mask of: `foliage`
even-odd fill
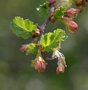
[[[47,17],[49,13],[49,8],[50,10],[49,6],[49,2],[47,0],[44,4],[40,5],[37,9],[38,14],[42,17],[45,18]]]
[[[52,51],[52,49],[57,47],[61,41],[64,41],[67,37],[65,31],[62,30],[62,29],[58,29],[53,31],[55,32],[53,33],[50,32],[46,34],[41,38],[40,45],[44,47],[45,49],[45,51]]]
[[[36,31],[37,30],[36,25],[32,24],[34,23],[32,22],[31,21],[27,19],[23,20],[23,18],[19,17],[15,17],[13,20],[13,22],[11,22],[11,26],[12,30],[15,35],[23,38],[26,39],[32,36],[32,32]]]

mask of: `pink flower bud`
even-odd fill
[[[35,65],[36,66],[34,66],[37,71],[38,69],[38,72],[44,72],[46,68],[45,61],[36,60]]]
[[[74,34],[76,31],[78,27],[78,24],[77,23],[73,21],[69,21],[68,25],[67,23],[68,29],[69,31]]]
[[[70,8],[71,9],[67,9],[66,13],[65,13],[68,17],[73,18],[77,15],[78,11],[78,9]]]
[[[46,68],[46,63],[43,58],[41,52],[39,52],[36,57],[34,61],[32,62],[34,62],[33,66],[34,66],[37,71],[38,69],[38,72],[44,72]]]
[[[22,45],[22,47],[20,49],[21,52],[25,52],[26,48],[27,50],[28,45]]]

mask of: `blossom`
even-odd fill
[[[71,22],[70,20],[67,24],[68,29],[71,33],[75,33],[77,31],[78,25],[77,23],[71,20]]]
[[[56,49],[55,49],[52,56],[53,60],[54,58],[58,58],[57,66],[58,65],[56,70],[56,74],[63,73],[64,73],[65,69],[65,67],[67,67],[64,55]]]
[[[78,9],[70,8],[71,9],[67,9],[66,13],[65,13],[68,17],[73,18],[77,15],[78,11]]]
[[[21,52],[25,52],[26,48],[27,50],[28,45],[22,45],[22,47],[20,49]]]
[[[35,65],[33,65],[36,70],[38,70],[38,72],[44,72],[46,68],[46,63],[43,58],[41,54],[42,53],[38,53],[35,60],[33,60],[34,64]]]

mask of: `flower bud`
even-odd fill
[[[46,63],[42,57],[40,52],[39,54],[38,52],[38,56],[37,54],[35,61],[34,59],[35,63],[34,66],[37,71],[38,69],[38,72],[44,72],[46,68]]]
[[[40,36],[40,32],[38,28],[36,32],[32,32],[32,37],[34,38]]]
[[[35,66],[34,66],[37,71],[38,69],[38,72],[44,72],[46,68],[45,61],[37,60],[35,62]]]
[[[72,33],[74,34],[77,30],[78,26],[78,24],[77,23],[73,21],[69,21],[68,25],[66,26],[68,26],[68,30]]]
[[[50,19],[53,24],[55,22],[55,18],[52,16]]]
[[[50,3],[51,4],[55,3],[57,0],[51,0]]]
[[[37,37],[40,36],[40,32],[39,29],[37,29],[36,34]]]
[[[27,50],[28,45],[22,45],[22,47],[20,49],[21,52],[25,52],[26,48]]]
[[[71,9],[67,9],[66,13],[65,13],[68,17],[73,18],[77,15],[78,11],[78,9],[70,8]]]

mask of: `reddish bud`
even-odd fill
[[[66,13],[65,13],[68,17],[73,18],[77,15],[78,11],[78,9],[70,8],[71,9],[67,9]]]
[[[50,19],[53,24],[55,22],[55,18],[53,17],[50,18]]]
[[[21,52],[25,52],[26,48],[27,50],[28,45],[22,45],[22,47],[20,49]]]
[[[40,32],[39,29],[37,29],[36,34],[37,37],[40,36]]]
[[[73,21],[69,21],[68,26],[68,28],[71,33],[75,33],[78,27],[78,24],[77,23]]]
[[[44,72],[46,68],[45,61],[37,60],[36,59],[35,65],[35,69],[39,71],[37,72]]]
[[[57,0],[51,0],[50,3],[51,4],[55,3]]]
[[[32,32],[32,37],[34,38],[40,36],[40,32],[38,28],[36,32]]]
[[[35,38],[36,37],[36,33],[34,32],[32,32],[32,38]]]

